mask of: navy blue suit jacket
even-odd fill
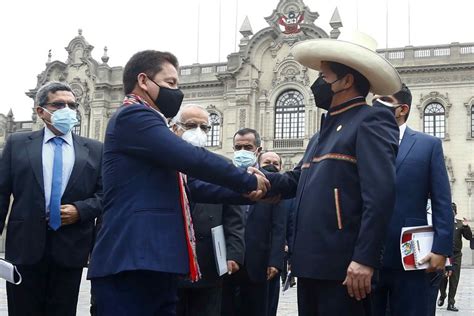
[[[107,127],[104,146],[103,180],[104,184],[104,212],[102,226],[98,233],[91,260],[88,278],[95,278],[114,274],[128,270],[147,270],[183,274],[187,273],[189,269],[182,212],[179,198],[178,171],[194,177],[228,187],[240,193],[255,190],[257,186],[256,177],[251,175],[205,149],[192,146],[175,135],[170,131],[163,117],[157,111],[140,104],[121,107],[113,116]]]
[[[432,221],[435,232],[432,252],[449,257],[452,253],[453,227],[453,214],[451,206],[451,197],[449,181],[445,165],[441,140],[435,137],[415,131],[407,127],[399,148],[399,152],[396,161],[396,200],[393,214],[389,225],[383,258],[383,267],[402,269],[400,250],[400,235],[402,227],[427,225],[427,214],[426,209],[427,199],[431,197],[432,215]]]
[[[398,148],[398,127],[392,114],[385,110],[371,107],[367,105],[341,105],[330,109],[322,125],[320,133],[312,138],[300,163],[294,170],[283,175],[273,174],[269,175],[273,190],[281,193],[286,197],[296,194],[297,202],[291,259],[294,276],[316,279],[341,280],[345,278],[348,265],[353,261],[376,268],[380,265],[382,248],[395,200],[395,160]]]
[[[284,200],[277,204],[270,204],[261,202],[249,206],[245,229],[245,266],[251,280],[255,282],[265,282],[267,277],[267,267],[274,267],[280,270],[282,269],[285,254],[284,250],[286,233],[287,210],[289,201]]]

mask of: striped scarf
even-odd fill
[[[177,172],[178,183],[180,196],[180,201],[184,223],[184,229],[190,270],[189,277],[192,282],[198,281],[201,277],[201,275],[197,259],[196,248],[196,241],[193,226],[189,202],[186,192],[185,187],[186,179],[186,175],[179,172]],[[143,98],[135,94],[129,94],[125,96],[123,103],[124,106],[131,105],[140,104],[144,105],[153,109]]]

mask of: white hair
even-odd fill
[[[174,125],[178,122],[182,122],[182,114],[186,109],[193,108],[197,108],[202,110],[206,115],[209,122],[209,113],[202,105],[191,103],[183,105],[182,105],[179,110],[175,117],[172,118],[170,125]]]

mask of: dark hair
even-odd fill
[[[235,133],[233,137],[233,141],[235,142],[235,139],[236,135],[244,136],[245,135],[251,133],[254,135],[255,139],[255,143],[256,147],[260,147],[261,145],[261,139],[259,134],[256,130],[249,128],[242,128]]]
[[[354,87],[361,95],[365,97],[368,95],[370,88],[370,84],[368,80],[360,73],[354,69],[343,64],[335,62],[328,62],[328,65],[331,71],[335,73],[338,79],[343,77],[348,74],[352,74],[354,78]]]
[[[55,93],[58,91],[68,91],[72,93],[75,97],[75,95],[70,86],[66,83],[54,81],[52,81],[45,84],[39,88],[36,94],[35,101],[36,101],[36,105],[41,106],[45,105],[49,100],[49,93]]]
[[[173,65],[177,70],[179,66],[177,58],[172,54],[168,52],[163,52],[152,50],[146,50],[134,54],[127,63],[124,69],[123,76],[124,93],[128,94],[132,92],[137,82],[137,75],[144,72],[151,80],[156,74],[162,70],[163,63],[168,62]]]
[[[403,83],[402,84],[402,89],[394,94],[393,95],[393,96],[399,103],[408,105],[409,109],[409,110],[405,117],[405,122],[407,121],[410,113],[412,100],[412,96],[411,92],[407,86]]]

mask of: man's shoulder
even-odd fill
[[[408,132],[412,134],[422,141],[425,141],[431,143],[437,143],[441,141],[439,138],[425,133],[411,129],[408,126],[406,132]]]
[[[130,120],[134,121],[135,120],[142,120],[147,117],[149,118],[154,117],[158,118],[158,122],[163,123],[164,126],[168,126],[163,116],[155,110],[149,107],[142,104],[138,104],[123,105],[117,109],[112,118],[114,120],[126,121]]]
[[[44,134],[43,128],[42,130],[23,132],[16,132],[10,135],[9,137],[9,141],[12,142],[19,142],[24,141],[38,137],[42,137]]]
[[[90,138],[85,137],[75,134],[73,134],[73,137],[78,141],[88,145],[88,146],[93,148],[102,149],[103,145],[104,144],[100,141]]]

